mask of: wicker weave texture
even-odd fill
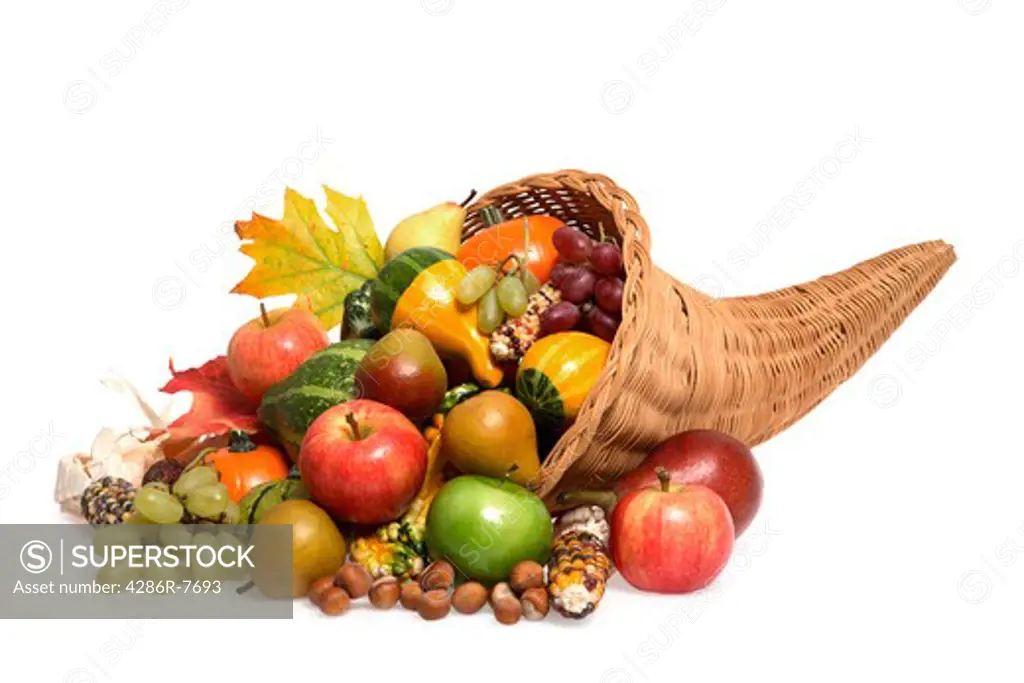
[[[467,237],[482,228],[479,209],[496,203],[508,218],[529,214],[551,214],[596,236],[599,227],[621,237],[626,273],[622,323],[607,364],[574,424],[561,438],[545,461],[539,493],[545,496],[576,488],[606,488],[617,476],[637,466],[654,446],[674,433],[693,428],[711,428],[729,433],[751,445],[759,444],[800,419],[854,373],[871,356],[933,288],[956,259],[952,246],[939,241],[904,247],[808,283],[756,296],[715,299],[678,281],[651,263],[649,230],[632,196],[605,176],[570,170],[531,176],[488,192],[471,206],[464,233]]]

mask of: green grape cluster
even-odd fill
[[[145,484],[136,495],[135,513],[129,521],[133,523],[176,524],[200,521],[235,524],[240,522],[240,509],[230,499],[227,487],[220,482],[216,471],[205,465],[186,470],[171,487],[157,481]]]
[[[456,298],[461,305],[469,306],[477,302],[477,327],[482,334],[489,335],[500,326],[507,316],[516,317],[526,312],[529,297],[540,288],[540,282],[528,269],[517,266],[508,272],[503,272],[503,264],[498,266],[482,265],[471,270],[459,283],[456,288]]]

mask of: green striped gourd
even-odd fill
[[[454,259],[453,255],[435,247],[419,247],[404,251],[385,264],[374,281],[370,296],[371,308],[374,325],[383,334],[391,329],[391,319],[398,301],[401,296],[418,275],[432,265],[443,260]]]
[[[299,447],[309,425],[325,410],[341,403],[357,398],[359,393],[354,377],[361,361],[375,341],[368,339],[350,339],[329,346],[310,357],[289,376],[269,389],[264,395],[258,413],[260,420],[275,432],[293,460],[297,462]]]

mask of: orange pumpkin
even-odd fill
[[[558,259],[558,254],[553,243],[553,233],[565,224],[555,217],[544,215],[531,215],[493,224],[467,239],[458,250],[457,259],[468,271],[482,264],[497,265],[511,255],[525,256],[525,266],[542,283],[549,281],[551,271]],[[530,249],[526,250],[527,236]]]
[[[221,482],[226,486],[231,500],[237,504],[254,487],[266,482],[283,479],[289,475],[289,461],[280,450],[268,445],[256,445],[244,431],[233,431],[230,437],[230,444],[226,447],[210,450],[202,455],[197,464],[212,467],[218,474]]]

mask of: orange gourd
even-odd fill
[[[231,433],[230,444],[226,447],[209,450],[200,457],[197,465],[211,467],[218,473],[220,480],[227,488],[230,499],[237,504],[253,488],[263,483],[286,478],[289,472],[289,461],[281,451],[269,445],[256,445],[244,431],[235,431]]]
[[[466,240],[459,249],[457,259],[468,271],[480,265],[497,265],[505,261],[510,255],[525,256],[525,266],[542,283],[549,281],[551,271],[558,259],[558,253],[553,244],[553,233],[564,225],[563,221],[548,215],[532,215],[495,223]],[[491,220],[501,221],[499,216],[493,214]],[[526,244],[528,238],[529,244],[528,250]]]

